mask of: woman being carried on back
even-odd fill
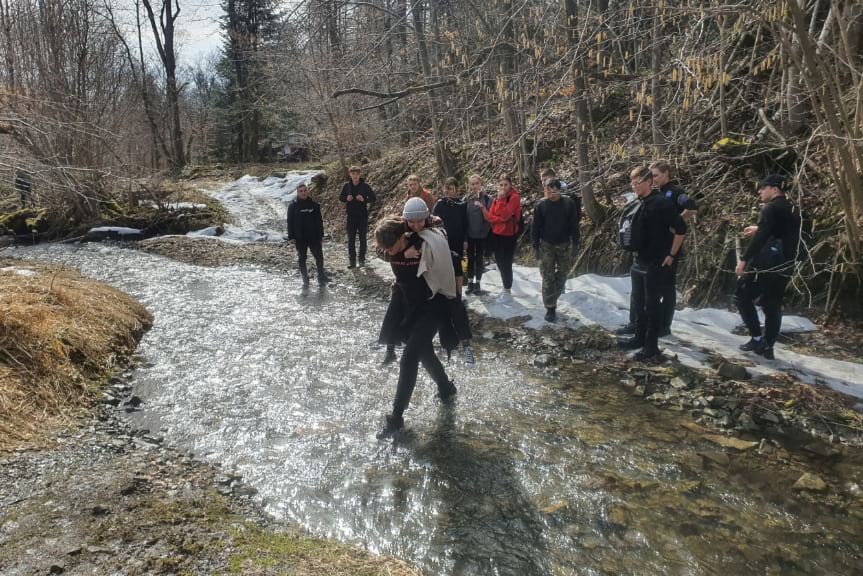
[[[449,321],[449,306],[447,301],[456,297],[455,277],[447,239],[443,233],[433,228],[423,228],[414,234],[407,231],[406,218],[391,216],[382,220],[375,230],[375,238],[378,248],[385,253],[394,273],[400,299],[398,331],[405,345],[400,363],[399,376],[392,412],[386,416],[386,430],[394,431],[404,427],[403,415],[409,404],[416,382],[420,361],[437,385],[439,398],[445,403],[458,392],[434,352],[432,341],[444,321]],[[423,220],[428,217],[428,208],[421,199],[411,199],[406,203],[404,214],[411,220],[418,219],[424,211]],[[418,200],[424,210],[419,210],[415,200]],[[415,237],[422,240],[419,248]]]

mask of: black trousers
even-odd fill
[[[643,341],[643,350],[654,352],[658,350],[658,339],[663,319],[664,308],[661,301],[663,288],[667,282],[666,276],[670,273],[668,266],[664,268],[656,264],[635,263],[631,269],[632,294],[631,303],[635,318],[636,338]]]
[[[307,267],[307,256],[310,250],[315,260],[317,272],[317,278],[320,285],[325,282],[322,246],[321,242],[315,242],[311,243],[296,241],[296,246],[298,257],[298,264],[300,273],[303,279],[304,283],[308,283],[309,277]]]
[[[676,257],[672,264],[668,269],[665,284],[662,288],[662,292],[661,296],[663,311],[661,326],[662,331],[670,331],[676,309],[677,296],[676,285],[676,277],[678,261]]]
[[[512,269],[516,245],[517,240],[515,236],[502,236],[493,234],[495,249],[494,247],[495,260],[502,279],[503,289],[511,289],[513,282],[513,273]]]
[[[742,319],[752,338],[763,336],[755,305],[756,299],[763,309],[765,317],[764,334],[764,342],[771,347],[777,339],[781,329],[782,309],[784,294],[789,278],[783,275],[775,273],[746,273],[738,282],[734,298]]]
[[[391,290],[391,297],[386,310],[379,333],[378,342],[383,345],[394,346],[407,342],[409,338],[409,324],[411,320],[407,303],[400,288],[394,284]],[[456,319],[457,314],[456,305],[462,303],[458,300],[447,300],[447,305],[439,319],[439,338],[441,347],[451,352],[458,346],[459,340],[470,339],[471,335],[466,310],[462,304],[461,309],[463,316]],[[458,323],[459,328],[455,328]]]
[[[471,279],[475,278],[477,282],[480,282],[484,271],[484,262],[486,239],[476,239],[468,238],[468,278]]]
[[[356,242],[357,235],[359,235],[359,261],[364,263],[366,255],[367,247],[368,218],[348,218],[347,222],[348,250],[349,258],[351,265],[355,265],[357,261]]]
[[[439,392],[446,395],[453,386],[433,348],[432,341],[439,328],[440,318],[446,314],[445,296],[439,295],[414,311],[407,327],[407,341],[401,357],[399,375],[395,398],[393,404],[393,415],[402,416],[410,402],[417,380],[419,364],[421,363],[437,385]]]

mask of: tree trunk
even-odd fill
[[[426,95],[431,118],[434,153],[440,174],[444,177],[456,176],[457,171],[456,160],[443,141],[442,123],[438,115],[436,102],[434,94],[430,91]],[[424,80],[427,83],[431,82],[433,77],[427,44],[420,11],[416,5],[411,13],[418,46],[419,54],[423,72]]]
[[[166,98],[170,115],[170,129],[172,149],[171,161],[173,170],[178,172],[185,164],[185,158],[179,107],[179,91],[176,76],[176,59],[174,43],[174,24],[180,12],[179,0],[163,0],[158,24],[152,7],[151,0],[142,0],[146,10],[153,33],[158,53],[164,69],[166,78]]]
[[[573,70],[574,101],[576,120],[576,147],[577,151],[579,184],[585,211],[596,227],[604,221],[606,216],[605,209],[597,200],[594,193],[592,183],[592,166],[589,155],[587,126],[589,121],[587,100],[588,96],[587,87],[583,74],[584,66],[578,34],[578,16],[576,0],[561,0],[563,4],[564,26],[568,33],[570,49],[574,51],[575,64]]]
[[[659,115],[662,108],[662,98],[660,82],[661,65],[660,40],[661,31],[660,28],[660,16],[662,8],[657,6],[653,20],[651,38],[651,126],[652,138],[655,156],[660,157],[664,154],[665,144],[664,138],[660,128],[660,120]]]

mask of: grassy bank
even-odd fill
[[[24,261],[0,258],[0,449],[11,449],[23,443],[40,444],[59,427],[65,424],[91,402],[100,385],[135,347],[139,338],[152,322],[152,318],[143,306],[116,289],[85,278],[73,269]]]

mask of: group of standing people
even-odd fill
[[[396,345],[404,344],[393,411],[386,416],[388,431],[404,427],[404,415],[416,383],[420,363],[436,383],[441,401],[449,402],[458,391],[434,352],[433,339],[437,334],[449,357],[460,343],[467,367],[474,364],[470,327],[462,293],[480,295],[486,257],[492,253],[503,284],[499,302],[512,301],[513,263],[518,239],[525,227],[521,197],[508,174],[500,174],[495,195],[489,194],[479,174],[468,177],[468,194],[462,198],[455,178],[445,180],[443,197],[437,200],[416,175],[407,177],[403,214],[383,217],[374,232],[377,249],[394,271],[392,294],[378,340],[387,346],[383,364],[396,361]],[[636,198],[624,208],[618,238],[621,247],[632,252],[630,322],[619,330],[621,348],[638,350],[632,358],[644,362],[662,357],[657,340],[670,334],[676,303],[676,278],[688,223],[697,212],[695,201],[671,181],[671,166],[663,161],[631,170],[629,183]],[[735,269],[739,279],[735,300],[751,337],[741,348],[771,359],[781,323],[783,294],[799,251],[800,219],[784,196],[782,178],[772,175],[759,182],[757,190],[764,205],[757,225],[745,227],[742,235],[754,238]],[[540,173],[544,196],[533,209],[530,242],[542,276],[542,299],[548,323],[557,321],[557,302],[579,249],[581,208],[579,196],[571,194],[551,168]],[[308,289],[307,251],[311,251],[316,261],[319,286],[326,285],[322,252],[323,227],[320,206],[309,197],[307,186],[301,184],[288,210],[288,241],[296,245],[304,289]],[[363,180],[359,166],[352,166],[339,198],[346,206],[349,268],[366,265],[369,205],[377,200],[372,188]],[[763,334],[755,308],[756,300],[763,306],[766,318]]]

